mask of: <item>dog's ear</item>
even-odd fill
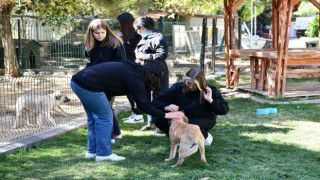
[[[186,123],[188,123],[189,120],[188,119],[185,115],[183,118],[183,121]]]

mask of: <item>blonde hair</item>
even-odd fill
[[[121,38],[114,34],[110,28],[105,20],[101,19],[93,19],[88,26],[86,33],[85,44],[85,49],[88,51],[92,50],[95,46],[96,45],[96,41],[93,35],[94,31],[99,30],[97,29],[102,29],[106,30],[106,36],[104,40],[102,42],[100,46],[108,46],[114,49],[118,47],[119,47],[122,42]]]

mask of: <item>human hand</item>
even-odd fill
[[[212,89],[208,86],[207,86],[204,92],[204,99],[206,100],[210,103],[212,103],[213,99],[212,98]]]
[[[182,119],[184,117],[184,113],[181,112],[181,111],[178,111],[174,112],[169,112],[165,114],[165,118],[168,119]]]
[[[164,108],[166,111],[174,112],[179,110],[179,106],[178,106],[174,104],[171,104],[167,106]]]

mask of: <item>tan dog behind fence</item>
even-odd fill
[[[63,103],[69,102],[70,100],[66,95],[65,93],[59,90],[56,90],[50,94],[42,95],[40,95],[26,94],[19,97],[16,102],[16,119],[14,120],[12,128],[18,128],[19,124],[23,118],[28,126],[33,126],[30,122],[30,117],[36,117],[36,121],[38,126],[41,127],[42,123],[42,119],[47,119],[51,124],[55,126],[56,124],[55,120],[54,120],[50,114],[50,111],[56,109],[54,108],[58,108],[63,116],[67,116],[67,113],[59,106]]]
[[[176,120],[175,119],[171,121],[171,123],[169,131],[169,135],[171,143],[170,155],[168,159],[165,159],[165,161],[169,161],[174,159],[176,155],[177,146],[179,143],[179,157],[178,161],[173,167],[182,165],[184,161],[184,158],[188,157],[197,152],[198,148],[199,149],[201,157],[201,161],[202,163],[206,163],[205,150],[205,139],[200,130],[199,126],[191,124],[188,124],[188,119],[185,115],[182,121],[182,119]]]

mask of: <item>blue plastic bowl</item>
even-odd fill
[[[257,109],[256,112],[257,115],[262,115],[269,114],[269,110],[267,109]]]
[[[274,114],[278,113],[278,112],[277,108],[266,108],[269,112],[270,114]]]

